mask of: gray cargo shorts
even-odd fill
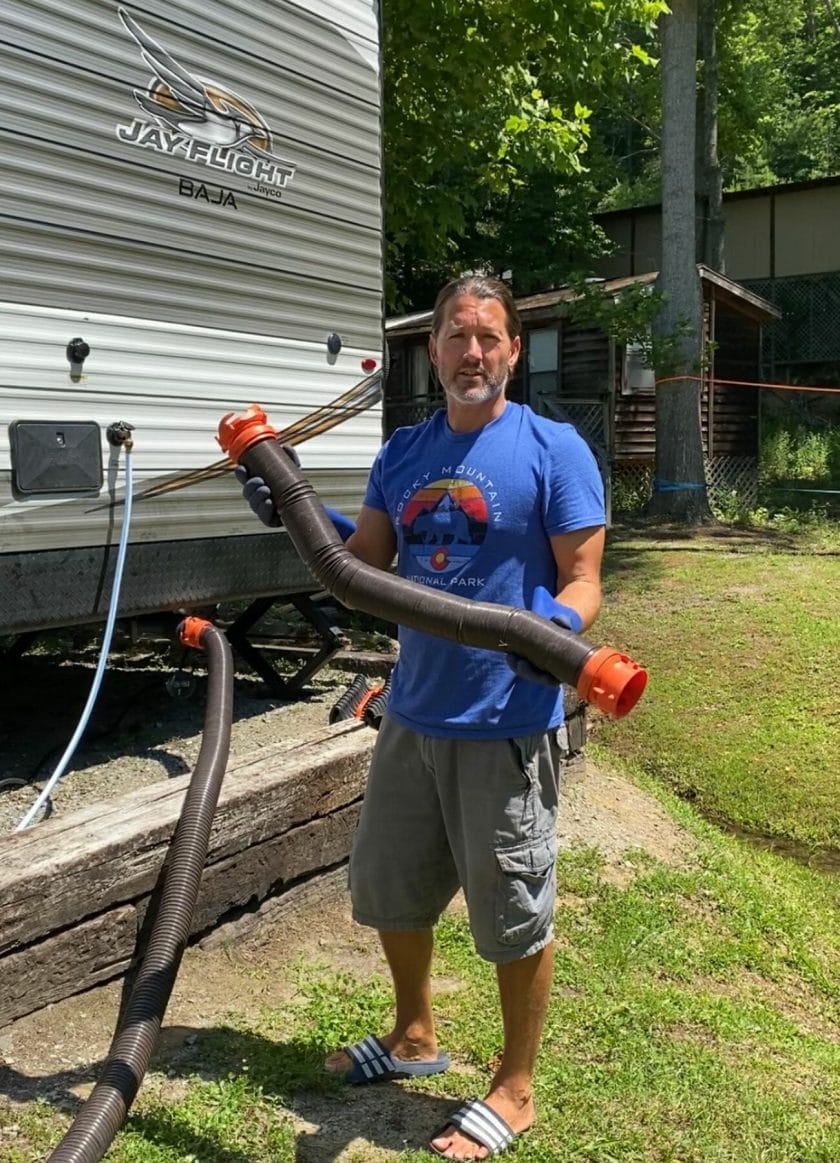
[[[404,728],[385,715],[379,731],[351,857],[349,875],[353,916],[358,923],[386,932],[432,927],[461,886],[467,901],[471,929],[478,953],[489,962],[504,963],[530,956],[552,941],[556,885],[555,866],[560,747],[556,730],[513,739],[475,740],[430,737]]]

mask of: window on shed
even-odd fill
[[[648,390],[655,388],[655,374],[645,361],[645,353],[641,345],[636,343],[628,343],[624,350],[624,367],[621,379],[621,395],[630,395],[642,390]]]
[[[427,396],[430,391],[430,378],[431,370],[427,344],[425,342],[417,344],[409,349],[410,367],[409,377],[411,394],[414,398]]]
[[[548,393],[554,394],[559,391],[561,383],[560,339],[561,333],[559,326],[537,329],[527,332],[527,359],[529,396],[533,399],[538,395]]]

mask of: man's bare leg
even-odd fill
[[[533,1124],[535,1114],[532,1093],[532,1082],[549,999],[552,977],[554,944],[550,943],[534,955],[517,961],[497,966],[497,972],[504,1033],[503,1057],[485,1100],[518,1134]],[[448,1127],[431,1142],[445,1157],[460,1160],[484,1160],[489,1152],[471,1138],[452,1127]]]
[[[380,1039],[390,1052],[405,1060],[434,1060],[438,1053],[431,1004],[431,967],[433,947],[433,932],[430,928],[413,930],[380,932],[379,937],[389,965],[394,985],[396,1004],[396,1017],[393,1031]],[[325,1060],[326,1070],[344,1074],[353,1064],[345,1051],[336,1051]]]

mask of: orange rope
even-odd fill
[[[738,386],[746,386],[764,388],[772,390],[785,390],[836,394],[840,394],[840,387],[822,387],[786,384],[773,382],[746,381],[704,377],[690,375],[665,377],[655,380],[655,386],[667,383],[690,381],[701,383],[708,382],[713,385]]]

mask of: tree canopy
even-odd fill
[[[604,245],[593,212],[659,200],[661,119],[656,22],[667,6],[662,0],[383,0],[385,119],[385,194],[389,309],[426,306],[442,279],[457,269],[511,270],[513,288],[519,295],[563,281],[569,271],[589,266]],[[733,189],[840,173],[840,74],[835,66],[840,42],[840,0],[702,0],[714,7],[719,76],[718,145],[724,188]]]
[[[472,265],[511,269],[517,294],[547,283],[574,258],[591,252],[597,234],[589,213],[596,191],[585,171],[594,96],[628,86],[653,63],[645,48],[665,0],[521,0],[384,0],[385,176],[388,294],[391,306],[425,305],[443,275]]]
[[[705,0],[714,6],[719,76],[718,140],[724,187],[730,190],[823,177],[840,172],[840,75],[836,67],[840,43],[840,5],[833,0]],[[658,77],[642,73],[630,84],[604,95],[592,124],[592,153],[606,208],[621,208],[659,200],[661,114]],[[702,84],[702,59],[698,78]]]

